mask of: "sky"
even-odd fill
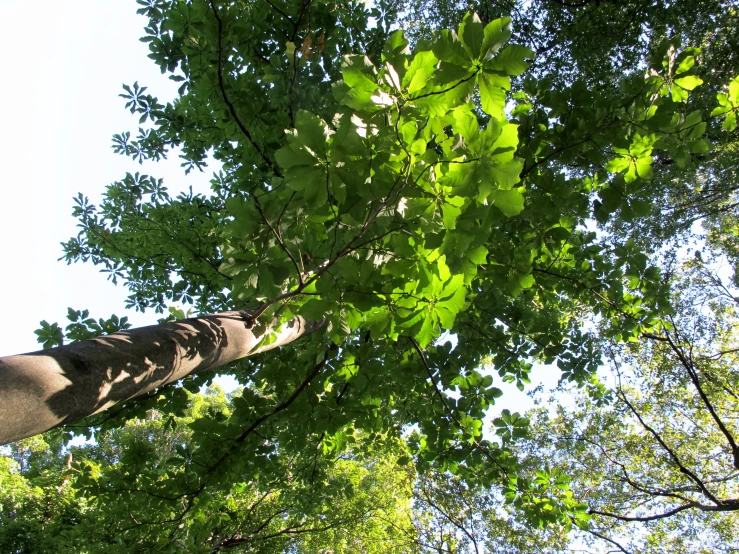
[[[128,172],[140,171],[164,178],[170,191],[186,190],[191,184],[199,191],[206,186],[211,173],[185,175],[176,157],[165,163],[140,164],[112,152],[111,135],[128,130],[136,135],[138,120],[125,109],[121,86],[137,81],[161,100],[174,98],[177,85],[162,75],[148,56],[148,46],[138,41],[147,18],[136,14],[135,0],[78,0],[73,3],[50,0],[0,0],[0,49],[3,59],[3,84],[0,88],[0,142],[2,202],[0,208],[0,287],[3,309],[0,318],[0,356],[40,349],[33,332],[41,319],[66,326],[67,307],[89,310],[93,318],[128,315],[134,326],[156,323],[157,315],[123,311],[126,289],[111,284],[92,264],[68,264],[56,260],[63,254],[59,243],[77,234],[76,221],[71,215],[74,197],[80,192],[98,203],[106,185],[122,178]]]
[[[0,135],[0,183],[3,193],[0,209],[0,297],[4,309],[0,318],[0,356],[40,350],[34,332],[42,319],[65,327],[67,308],[88,309],[92,317],[127,316],[134,326],[154,324],[160,315],[150,312],[143,314],[123,309],[127,291],[121,285],[115,286],[90,263],[67,264],[57,259],[63,254],[60,243],[77,234],[76,221],[71,215],[74,198],[80,191],[97,204],[107,185],[137,170],[163,179],[171,193],[192,187],[197,191],[207,191],[211,172],[185,174],[176,155],[166,162],[138,164],[129,158],[115,154],[111,148],[111,135],[128,130],[135,136],[139,119],[124,109],[125,100],[118,97],[123,85],[137,81],[162,102],[175,98],[177,84],[167,79],[147,56],[149,46],[139,41],[147,18],[136,14],[135,0],[77,0],[72,10],[69,3],[50,0],[0,0],[0,50],[3,54],[4,86],[0,87],[1,130]],[[497,407],[521,411],[533,405],[530,399],[513,387],[497,382],[506,392]],[[550,385],[556,384],[557,373],[540,368],[535,373],[534,386],[542,378]],[[231,389],[235,383],[226,381],[221,383]]]

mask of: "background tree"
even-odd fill
[[[177,525],[203,529],[195,544],[183,545],[188,551],[283,552],[296,548],[301,551],[368,552],[409,552],[415,549],[414,527],[410,524],[412,473],[402,444],[391,441],[373,441],[370,457],[345,452],[341,459],[326,466],[324,453],[318,448],[310,468],[300,468],[288,460],[274,459],[275,479],[261,489],[254,486],[259,480],[239,480],[230,494],[212,496],[199,516],[168,523],[155,521],[161,517],[161,499],[146,493],[146,467],[156,468],[157,478],[179,481],[188,479],[180,460],[193,446],[193,434],[204,419],[212,417],[222,420],[230,416],[234,395],[227,396],[217,385],[200,394],[188,395],[187,409],[181,417],[168,417],[152,410],[145,419],[130,420],[125,426],[96,434],[97,443],[62,451],[61,432],[47,433],[47,442],[37,436],[11,445],[9,455],[2,458],[0,544],[5,552],[114,552],[151,551],[169,543]],[[302,472],[311,475],[307,482],[299,478]],[[396,465],[399,458],[405,456],[405,465]]]
[[[570,542],[565,527],[560,525],[540,527],[533,526],[523,514],[507,503],[499,491],[470,486],[457,478],[430,473],[417,476],[413,508],[414,523],[421,543],[428,552],[468,552],[472,553],[497,552],[512,554],[534,552],[539,552],[548,554],[566,552]]]
[[[596,538],[607,537],[623,552],[658,552],[668,546],[674,552],[731,551],[736,548],[735,533],[737,503],[736,418],[736,301],[733,292],[700,260],[691,261],[673,277],[682,292],[676,299],[678,311],[670,319],[672,327],[620,348],[612,346],[608,363],[614,382],[613,401],[605,405],[571,389],[567,391],[568,400],[554,399],[551,405],[532,411],[531,439],[524,445],[533,466],[544,465],[573,478],[572,489],[576,496],[589,504],[593,516],[588,531]]]

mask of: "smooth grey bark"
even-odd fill
[[[275,331],[276,341],[259,345],[263,335],[254,333],[244,312],[225,312],[161,325],[142,327],[46,350],[0,358],[0,445],[16,441],[99,412],[116,404],[192,374],[209,370],[233,361],[290,343],[322,326],[323,322],[310,322],[298,317],[275,329],[267,328],[264,333]]]

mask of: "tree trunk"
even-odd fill
[[[0,444],[16,441],[99,412],[128,399],[148,392],[191,374],[202,372],[248,356],[290,343],[322,326],[323,322],[308,322],[299,316],[276,330],[276,341],[259,346],[262,335],[255,335],[242,312],[226,312],[161,325],[142,327],[42,351],[0,358]]]

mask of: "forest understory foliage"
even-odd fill
[[[138,119],[139,131],[114,134],[113,149],[135,161],[162,159],[179,150],[185,175],[218,162],[210,193],[170,196],[162,180],[133,171],[108,187],[99,206],[80,193],[73,207],[81,232],[61,245],[67,262],[91,262],[130,292],[126,307],[169,314],[160,327],[184,338],[173,358],[136,351],[117,367],[115,341],[148,334],[131,330],[125,317],[96,320],[71,308],[67,328],[43,321],[37,333],[44,352],[0,363],[3,372],[45,359],[72,359],[66,375],[94,375],[77,396],[77,378],[64,390],[37,402],[61,427],[12,443],[0,458],[0,550],[11,552],[569,552],[730,552],[738,549],[739,478],[737,328],[739,250],[737,114],[739,110],[738,5],[729,0],[484,2],[336,2],[329,0],[138,0],[152,59],[180,87],[178,97],[165,105],[138,83],[124,85],[124,104]],[[536,408],[524,413],[496,408],[502,381],[526,389],[535,363],[561,376],[556,392],[538,391]],[[223,356],[242,333],[251,338],[239,361]],[[233,375],[241,387],[227,395],[212,382],[217,375]],[[0,389],[4,406],[14,406],[17,385],[7,377]],[[103,364],[88,344],[114,345]],[[227,332],[216,315],[226,313],[238,319]],[[82,446],[67,446],[74,433],[91,440]],[[64,412],[63,391],[81,412]],[[215,339],[197,330],[207,323]]]

